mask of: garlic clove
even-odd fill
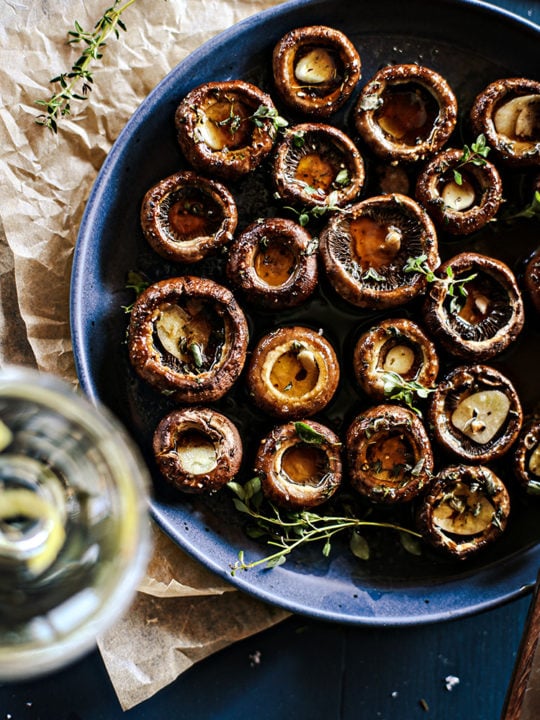
[[[314,48],[300,59],[295,68],[294,73],[297,80],[302,83],[309,84],[319,84],[332,81],[336,74],[336,65],[331,55],[324,48]]]
[[[461,185],[453,181],[446,183],[441,193],[441,196],[446,206],[451,209],[457,211],[462,211],[471,207],[475,201],[475,193],[472,184],[464,178]]]
[[[452,414],[451,421],[454,426],[473,441],[481,445],[488,443],[497,433],[503,425],[507,417],[510,406],[510,401],[506,394],[498,390],[485,390],[470,395],[460,402]]]

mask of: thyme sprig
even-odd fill
[[[528,220],[533,219],[540,220],[540,191],[536,190],[530,203],[523,208],[518,210],[514,209],[509,209],[503,213],[501,218],[503,222],[510,223],[522,219]]]
[[[300,210],[290,206],[285,206],[285,209],[289,210],[298,216],[298,223],[303,227],[307,226],[311,220],[318,219],[325,216],[328,212],[336,212],[347,213],[348,209],[340,207],[336,204],[339,198],[338,191],[334,190],[327,195],[324,204],[316,205],[312,207],[304,207]],[[309,194],[318,194],[317,189],[306,186],[305,189]]]
[[[402,402],[417,414],[421,416],[421,412],[414,404],[417,398],[426,399],[429,395],[435,391],[435,388],[429,388],[416,381],[409,381],[394,371],[384,371],[382,375],[384,395],[390,399]]]
[[[424,275],[428,283],[438,283],[445,286],[447,295],[451,298],[449,309],[451,313],[456,313],[460,311],[463,305],[463,300],[468,295],[468,291],[465,286],[477,276],[477,273],[473,273],[469,276],[456,278],[452,266],[448,265],[443,276],[438,276],[427,264],[427,255],[423,254],[417,257],[409,257],[404,267],[404,272],[416,272]]]
[[[149,286],[150,282],[146,279],[138,272],[132,270],[128,272],[125,288],[135,291],[136,298]],[[129,314],[133,308],[135,301],[126,306],[122,306],[122,308],[126,314]]]
[[[487,163],[486,158],[490,150],[486,143],[486,137],[481,133],[474,142],[470,146],[464,145],[462,155],[457,164],[453,169],[454,180],[457,185],[461,186],[463,182],[463,177],[459,169],[468,164],[472,164],[476,166],[483,166]]]
[[[126,0],[122,5],[122,0],[114,0],[114,4],[106,9],[91,31],[86,31],[76,20],[73,30],[68,31],[68,44],[83,43],[86,47],[69,72],[64,72],[50,80],[50,84],[59,85],[59,89],[47,99],[39,99],[34,102],[46,111],[36,117],[36,123],[46,127],[54,133],[58,131],[58,118],[71,115],[71,105],[73,100],[83,101],[87,99],[93,85],[94,80],[91,68],[92,64],[102,58],[107,39],[112,33],[117,39],[121,36],[119,30],[126,31],[126,27],[120,16],[137,0]]]
[[[248,562],[245,558],[245,553],[242,549],[235,564],[231,566],[231,576],[240,570],[246,571],[258,566],[271,569],[285,563],[288,556],[298,548],[314,542],[323,542],[322,553],[326,558],[330,553],[334,536],[346,530],[352,531],[350,546],[354,555],[366,560],[367,554],[365,539],[358,533],[359,528],[368,527],[386,528],[420,538],[420,534],[412,530],[387,522],[370,521],[352,516],[344,516],[320,515],[309,510],[291,511],[281,510],[271,503],[265,503],[261,490],[261,479],[257,476],[242,485],[231,481],[228,486],[236,496],[233,501],[238,511],[249,516],[254,523],[250,535],[257,538],[268,537],[267,544],[278,549],[264,557]],[[264,512],[263,505],[268,505],[268,513]]]

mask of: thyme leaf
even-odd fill
[[[80,56],[73,65],[70,71],[62,73],[50,80],[51,84],[58,86],[58,90],[47,99],[39,99],[34,102],[43,108],[44,112],[36,117],[36,123],[46,127],[55,134],[58,130],[58,118],[69,116],[71,112],[71,104],[73,100],[83,101],[87,99],[93,85],[92,64],[103,57],[103,50],[106,45],[107,38],[112,34],[118,39],[120,35],[119,30],[126,31],[127,29],[120,16],[137,0],[126,0],[122,5],[122,0],[114,0],[113,5],[106,9],[91,31],[86,31],[76,20],[73,30],[68,31],[68,44],[75,44],[80,43],[85,46]]]
[[[134,290],[137,298],[150,284],[143,276],[143,275],[135,271],[129,271],[127,276],[126,289],[130,289]],[[129,314],[133,308],[135,301],[130,304],[122,307],[125,313]]]
[[[503,213],[501,218],[503,222],[510,223],[522,219],[533,219],[540,220],[540,191],[536,190],[530,203],[520,210],[510,209]]]
[[[256,477],[242,485],[234,482],[227,485],[236,496],[233,501],[237,510],[250,518],[255,524],[257,537],[268,536],[267,544],[276,549],[265,557],[248,562],[242,549],[238,554],[238,559],[230,569],[233,576],[240,570],[246,571],[260,565],[267,569],[271,569],[283,564],[291,553],[298,548],[314,542],[323,542],[322,553],[326,557],[331,551],[331,542],[334,536],[346,530],[355,531],[351,538],[353,554],[362,559],[369,558],[369,548],[366,542],[356,531],[363,527],[370,527],[386,528],[421,539],[420,534],[412,530],[387,522],[367,521],[354,516],[323,516],[308,510],[292,511],[281,510],[269,502],[267,512],[262,511],[263,503],[260,478]]]
[[[434,392],[435,388],[429,388],[416,381],[407,381],[400,375],[393,371],[384,371],[382,375],[384,393],[389,399],[402,402],[417,414],[421,416],[421,412],[414,404],[417,398],[426,399],[430,394]],[[423,467],[417,465],[414,469],[418,475]]]
[[[468,291],[465,286],[477,276],[475,272],[466,277],[460,277],[456,278],[452,266],[448,265],[444,276],[437,276],[434,271],[430,269],[426,262],[427,260],[427,255],[423,254],[417,257],[409,257],[404,267],[404,272],[416,272],[424,275],[428,283],[439,283],[445,285],[447,295],[451,297],[450,306],[450,312],[455,313],[459,312],[463,305],[463,299],[468,295]]]
[[[486,139],[484,135],[480,134],[470,147],[468,145],[464,145],[462,155],[457,164],[453,169],[454,180],[457,185],[461,186],[463,182],[463,177],[459,169],[468,164],[472,164],[476,166],[482,166],[486,164],[486,158],[490,150],[486,143]]]

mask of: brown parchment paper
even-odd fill
[[[66,37],[75,20],[89,30],[112,0],[0,0],[0,364],[17,363],[32,365],[76,384],[69,325],[69,287],[72,257],[81,217],[92,185],[102,163],[123,126],[147,94],[182,59],[207,39],[252,14],[278,4],[284,0],[137,0],[122,16],[128,32],[109,40],[102,59],[94,65],[94,88],[88,101],[72,103],[72,116],[61,120],[58,136],[35,124],[39,111],[34,100],[51,96],[50,78],[68,70],[81,53],[79,48],[66,45]],[[155,528],[155,551],[130,612],[97,643],[123,709],[127,709],[151,696],[193,664],[224,646],[279,622],[287,613],[244,595],[203,568]]]

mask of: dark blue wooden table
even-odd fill
[[[143,720],[169,717],[178,720],[357,720],[412,720],[419,718],[442,720],[498,720],[513,669],[530,602],[529,595],[501,607],[463,619],[411,628],[361,628],[328,624],[296,616],[267,631],[232,646],[193,667],[160,693],[125,714],[121,709],[97,650],[65,670],[31,682],[0,685],[0,720]],[[540,25],[540,1],[498,0],[494,3]]]

